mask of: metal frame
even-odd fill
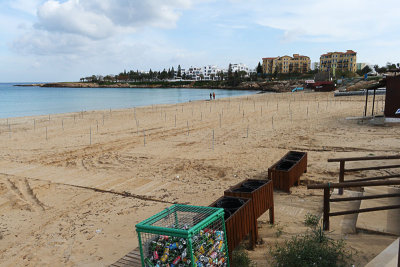
[[[227,266],[229,266],[229,254],[224,216],[224,210],[221,208],[197,206],[176,204],[168,208],[139,223],[135,226],[138,236],[141,260],[142,266],[145,266],[145,260],[141,233],[159,235],[164,235],[178,237],[186,239],[191,261],[191,265],[194,266],[194,259],[192,243],[192,237],[201,230],[212,224],[218,220],[220,220],[222,225],[221,226],[224,234],[224,238]],[[153,224],[169,216],[173,215],[175,220],[175,225],[178,225],[178,219],[177,212],[188,212],[208,215],[207,217],[203,218],[194,224],[193,226],[186,230],[159,226]]]

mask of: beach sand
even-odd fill
[[[268,266],[268,251],[276,243],[305,231],[304,217],[307,212],[322,214],[322,190],[307,190],[305,184],[315,181],[334,182],[338,180],[338,163],[327,163],[327,158],[375,155],[391,155],[400,151],[400,127],[396,125],[381,127],[364,124],[344,118],[363,115],[364,97],[358,96],[334,98],[332,93],[298,93],[264,94],[171,105],[160,105],[118,110],[94,111],[46,116],[15,118],[0,119],[0,266],[108,266],[138,246],[135,224],[175,203],[198,205],[208,205],[223,194],[225,189],[247,178],[267,178],[267,169],[289,150],[308,151],[308,172],[301,177],[302,184],[292,189],[291,194],[276,191],[274,195],[276,225],[272,228],[268,223],[268,212],[259,219],[259,234],[264,242],[248,253],[259,266]],[[358,252],[355,257],[358,265],[364,265],[393,241],[395,237],[366,233],[344,235],[340,233],[339,221],[332,219],[331,224],[333,238],[345,238],[349,246]],[[381,95],[375,109],[382,113]]]

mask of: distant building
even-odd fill
[[[185,70],[184,71],[185,75],[186,73],[186,78],[190,80],[201,80],[201,76],[199,75],[203,73],[203,71],[201,67],[192,67],[192,66]],[[182,70],[181,71],[182,73]]]
[[[250,71],[249,66],[248,68],[245,64],[241,63],[233,63],[235,64],[231,64],[232,72],[238,71],[236,72],[245,71],[247,73],[251,72]]]
[[[184,69],[182,67],[181,71],[182,75],[185,74],[185,79],[190,80],[219,80],[223,78],[221,74],[227,75],[228,69],[222,69],[215,65],[205,65],[207,66],[199,67],[195,67],[191,66],[190,68]],[[250,74],[255,72],[255,69],[251,69],[244,64],[242,63],[234,63],[236,64],[231,64],[232,72],[239,72],[243,71],[247,73],[246,76]],[[175,71],[175,76],[177,75],[177,71]]]
[[[218,73],[222,71],[222,70],[217,67],[218,66],[212,65],[208,65],[203,67],[203,79],[206,80],[219,80]]]
[[[320,70],[323,72],[328,72],[332,70],[332,69],[344,71],[356,72],[357,68],[356,59],[356,55],[357,53],[352,50],[348,50],[345,52],[329,52],[320,56]]]
[[[362,69],[369,64],[365,63],[356,63],[356,70],[359,71],[357,70],[362,70]]]
[[[264,73],[268,74],[272,74],[276,72],[279,73],[295,73],[293,72],[302,73],[307,73],[310,69],[311,62],[309,57],[297,54],[293,54],[293,57],[287,56],[263,58],[263,69]]]

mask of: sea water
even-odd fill
[[[198,100],[209,100],[210,93],[215,92],[217,98],[247,95],[256,93],[258,91],[241,90],[237,90],[178,88],[59,88],[28,86],[20,87],[10,83],[0,83],[0,118],[16,117],[75,112],[93,110],[116,109],[128,108],[158,104],[171,104],[180,103]]]

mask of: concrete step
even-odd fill
[[[337,222],[340,228],[341,234],[347,234],[356,233],[356,226],[358,214],[351,214],[347,215],[331,217],[332,222]],[[330,207],[332,212],[339,211],[343,211],[359,209],[362,202],[358,200],[356,201],[332,202]],[[363,192],[354,191],[348,190],[344,190],[342,195],[338,195],[338,191],[336,188],[331,195],[331,199],[337,198],[350,197],[358,197],[363,195]],[[332,224],[330,225],[336,225],[336,223]]]
[[[385,249],[371,261],[364,267],[393,267],[400,266],[400,262],[399,264],[398,261],[399,255],[398,257],[399,249],[399,239],[397,239],[390,245]]]
[[[356,228],[359,229],[385,233],[400,236],[400,209],[391,209],[393,210],[376,211],[372,212],[360,213],[357,221]],[[363,200],[362,199],[360,209],[391,205],[400,205],[400,196],[395,198],[389,198],[377,199]],[[400,188],[392,187],[384,187],[364,187],[364,196],[371,195],[383,194],[396,193],[400,193]]]

